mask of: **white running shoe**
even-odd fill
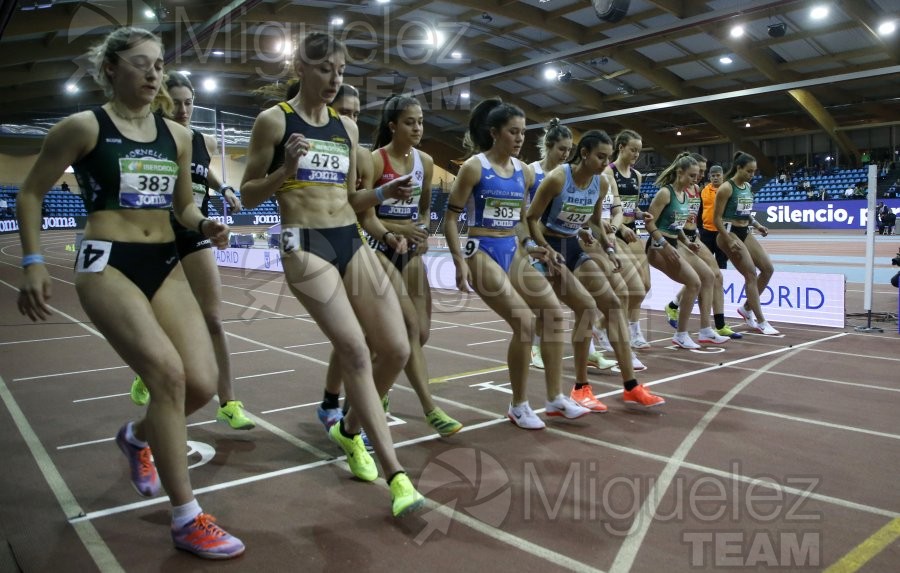
[[[673,344],[681,348],[693,350],[694,349],[702,349],[702,347],[693,341],[690,336],[687,332],[677,332],[672,340]]]
[[[532,345],[531,350],[531,365],[539,369],[544,369],[544,363],[542,358],[540,346],[538,345]]]
[[[640,323],[636,322],[637,323],[630,323],[631,345],[632,349],[643,349],[650,348],[650,344],[646,340],[641,330]]]
[[[615,352],[609,341],[608,336],[606,329],[594,329],[593,333],[596,340],[597,345],[599,346],[601,351]]]
[[[531,408],[527,401],[516,406],[512,405],[509,406],[507,415],[511,422],[523,429],[536,430],[545,429],[545,424],[535,413]]]
[[[588,365],[601,370],[609,369],[617,365],[617,361],[606,359],[601,351],[596,351],[589,354],[587,361]]]
[[[758,329],[758,325],[754,315],[753,311],[748,309],[743,305],[737,307],[736,311],[744,320],[747,326],[753,329]]]
[[[777,330],[768,323],[769,322],[765,320],[757,324],[756,329],[761,333],[765,335],[778,335],[781,333]]]
[[[642,371],[648,369],[634,354],[632,357],[632,366],[634,371]]]
[[[545,413],[548,416],[560,416],[569,419],[575,419],[591,413],[591,410],[582,406],[569,397],[560,393],[554,400],[546,402]]]
[[[711,326],[700,330],[698,334],[698,342],[702,343],[717,344],[723,344],[730,341],[730,337],[719,335]]]

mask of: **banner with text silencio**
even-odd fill
[[[777,268],[761,298],[762,309],[766,319],[771,321],[841,328],[845,327],[845,276],[841,274],[779,272]],[[651,288],[641,307],[647,309],[662,310],[682,287],[654,268],[651,268]],[[735,309],[746,301],[743,276],[735,270],[729,269],[723,271],[725,315],[732,318],[740,318]],[[698,325],[692,324],[691,331],[698,330]],[[700,314],[696,304],[692,313]]]
[[[771,229],[829,229],[858,230],[866,228],[868,211],[866,200],[841,200],[839,201],[817,201],[754,203],[754,209],[757,220]],[[883,201],[895,214],[900,214],[900,199],[879,199],[878,203]]]

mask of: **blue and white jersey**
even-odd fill
[[[533,185],[528,190],[528,199],[526,205],[526,209],[533,200],[537,190],[540,184],[546,175],[541,165],[541,161],[536,161],[528,165],[533,169],[535,177]]]
[[[517,158],[511,158],[515,172],[509,177],[503,177],[494,170],[483,152],[476,156],[480,161],[482,168],[481,178],[473,188],[467,203],[467,219],[469,227],[475,227],[499,230],[512,230],[519,221],[523,199],[525,195],[525,177],[522,164]]]
[[[590,219],[600,195],[600,176],[594,174],[586,188],[578,188],[572,177],[571,164],[564,164],[563,169],[566,177],[563,189],[553,200],[543,213],[541,220],[547,228],[564,235],[571,236],[575,235]]]

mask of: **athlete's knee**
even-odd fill
[[[770,278],[774,273],[774,267],[770,261],[766,261],[759,266],[759,274],[766,278]]]

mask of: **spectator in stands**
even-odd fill
[[[855,186],[850,185],[843,193],[843,195],[845,199],[852,199],[855,193]]]
[[[820,194],[817,188],[811,185],[809,181],[804,182],[807,184],[804,190],[806,193],[807,200],[811,201],[820,200]]]
[[[892,210],[888,208],[884,221],[884,235],[894,235],[894,230],[896,222],[896,214]]]
[[[863,182],[859,182],[856,186],[854,190],[854,198],[858,199],[866,197],[868,190],[867,183]]]
[[[71,190],[67,182],[63,181],[60,187],[61,191],[69,193],[71,192]]]
[[[7,201],[5,197],[0,197],[0,217],[5,218],[11,218],[15,215],[12,210],[9,206]]]
[[[863,151],[861,155],[861,164],[865,166],[866,165],[867,165],[871,162],[871,158],[869,152],[867,151]]]
[[[787,182],[787,175],[785,171],[781,170],[779,174],[778,179],[779,183],[783,183],[782,184]]]

